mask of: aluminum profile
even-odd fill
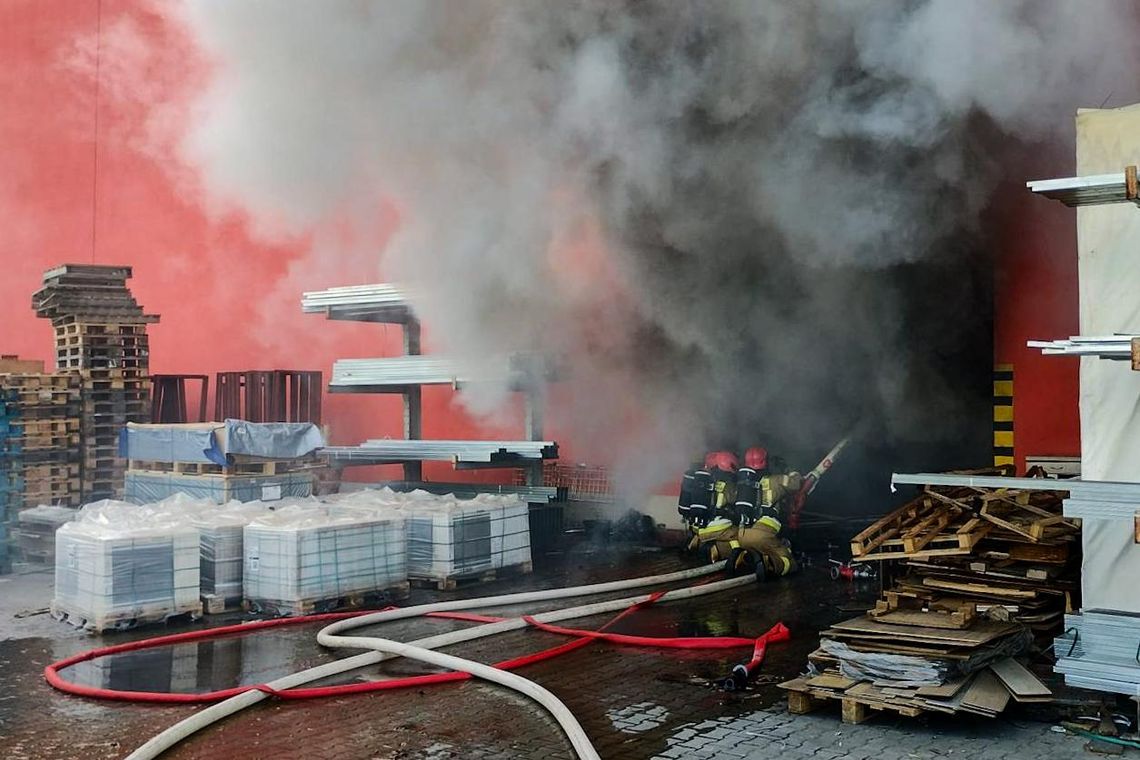
[[[1132,342],[1134,337],[1140,337],[1131,335],[1115,335],[1098,337],[1073,336],[1069,338],[1050,341],[1027,341],[1027,347],[1040,349],[1043,355],[1090,356],[1104,359],[1128,361],[1132,356]]]
[[[509,466],[558,457],[558,445],[552,441],[503,441],[405,440],[373,439],[356,446],[327,447],[321,450],[335,462],[370,463],[378,464],[425,460],[451,462],[459,466]]]
[[[395,491],[406,492],[421,490],[438,495],[452,494],[459,498],[468,498],[483,494],[516,495],[528,502],[548,502],[565,500],[564,489],[547,486],[525,486],[471,483],[403,481],[386,481],[374,483],[342,482],[340,492],[345,493],[369,489],[390,488]]]
[[[1109,481],[1089,481],[1078,479],[1058,480],[1043,478],[961,475],[938,473],[912,473],[908,474],[894,473],[891,480],[892,486],[907,484],[920,485],[1037,491],[1048,491],[1069,492],[1072,498],[1105,501],[1118,500],[1122,502],[1140,504],[1140,483]]]
[[[1120,519],[1133,520],[1140,511],[1140,501],[1130,501],[1119,499],[1104,500],[1078,499],[1069,498],[1063,501],[1063,515],[1068,518],[1091,519]]]
[[[1140,696],[1140,620],[1139,616],[1093,610],[1082,614],[1065,616],[1065,633],[1054,639],[1054,650],[1058,658],[1053,670],[1064,675],[1067,685],[1132,696]]]
[[[1099,205],[1130,202],[1137,203],[1136,166],[1131,166],[1122,171],[1106,174],[1031,181],[1026,183],[1027,188],[1035,194],[1058,201],[1069,207]]]
[[[477,371],[461,370],[457,363],[449,359],[429,356],[404,356],[406,357],[342,359],[335,362],[329,387],[332,392],[404,392],[410,387],[426,385],[451,385],[455,387],[470,384],[499,382],[519,391],[529,387],[531,374],[523,357],[504,358],[494,363],[489,371]]]
[[[414,318],[412,308],[404,288],[391,284],[367,285],[336,287],[321,291],[304,292],[301,301],[302,311],[306,313],[324,313],[329,319],[386,323],[405,323]]]

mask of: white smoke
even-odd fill
[[[382,254],[385,275],[416,287],[423,319],[444,352],[472,361],[491,353],[538,348],[565,355],[573,372],[552,418],[586,449],[610,458],[636,490],[672,473],[696,450],[730,427],[729,437],[832,434],[835,416],[885,415],[893,426],[913,426],[915,405],[941,417],[962,412],[961,389],[925,359],[926,340],[943,352],[986,332],[988,288],[951,279],[986,266],[972,233],[1002,172],[1016,170],[992,151],[1066,135],[1075,108],[1135,97],[1136,19],[1132,4],[1102,0],[844,0],[641,1],[422,2],[191,0],[179,11],[215,68],[183,141],[185,159],[200,171],[213,203],[247,209],[268,233],[299,234],[331,218],[353,218],[364,230],[377,207],[396,205],[400,229]],[[494,409],[499,397],[475,400],[482,411]]]

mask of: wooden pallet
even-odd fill
[[[1031,492],[1020,492],[1015,494],[999,491],[982,496],[983,505],[979,513],[982,519],[1035,543],[1045,539],[1049,533],[1056,535],[1060,532],[1078,532],[1079,528],[1060,514],[1061,499],[1054,497],[1056,510],[1047,509],[1032,503]]]
[[[50,608],[52,618],[89,632],[101,632],[111,630],[125,630],[141,626],[168,622],[178,619],[198,620],[202,615],[202,605],[199,601],[172,611],[166,608],[147,608],[126,612],[90,617],[80,612],[70,611],[53,603]]]
[[[77,335],[85,336],[104,335],[146,335],[146,325],[137,323],[118,323],[114,322],[100,323],[83,323],[71,322],[56,325],[56,338]]]
[[[247,612],[275,617],[287,617],[304,616],[346,609],[380,609],[396,601],[406,600],[410,594],[409,582],[402,582],[381,590],[351,594],[339,597],[310,600],[282,600],[248,599],[243,601],[242,608]]]
[[[198,462],[167,462],[143,460],[129,460],[128,469],[133,471],[183,475],[202,475],[245,476],[256,475],[273,476],[310,470],[326,466],[315,460],[281,459],[238,460],[226,465]]]
[[[840,702],[842,721],[848,724],[857,724],[865,722],[876,712],[894,712],[905,717],[916,717],[927,711],[910,700],[894,697],[866,682],[856,683],[845,679],[837,673],[826,673],[822,676],[797,678],[777,685],[787,692],[789,709],[792,714],[805,714],[815,711],[828,702]]]
[[[239,596],[233,597],[224,597],[211,594],[203,594],[201,598],[204,614],[209,615],[220,614],[244,610],[243,599]]]
[[[414,588],[434,589],[440,591],[449,591],[454,590],[460,586],[474,583],[487,582],[533,573],[533,562],[525,562],[498,568],[493,568],[478,572],[441,577],[421,575],[409,575],[409,581]]]

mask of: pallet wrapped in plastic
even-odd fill
[[[143,623],[159,622],[176,615],[200,615],[199,584],[199,543],[197,530],[183,518],[170,513],[120,502],[108,501],[87,507],[78,520],[65,524],[56,532],[55,593],[50,610],[56,618],[92,631],[127,628]]]
[[[244,529],[251,521],[268,513],[270,508],[263,502],[231,502],[211,510],[197,511],[191,522],[199,530],[200,562],[200,582],[201,594],[208,604],[216,604],[223,609],[232,608],[241,602],[243,595],[243,539]],[[220,611],[209,607],[208,612]]]
[[[391,510],[368,510],[301,504],[282,508],[252,521],[244,530],[244,552],[243,585],[245,598],[252,608],[283,615],[309,614],[341,606],[384,601],[379,597],[400,597],[407,592],[406,546],[403,520]]]
[[[125,499],[137,503],[153,503],[181,493],[199,499],[208,499],[217,504],[224,504],[231,501],[277,501],[293,498],[304,498],[312,495],[314,476],[308,472],[292,472],[273,475],[256,475],[184,474],[128,470],[125,476],[124,487]]]
[[[79,518],[79,510],[70,507],[42,505],[20,511],[13,531],[19,558],[26,563],[50,565],[54,564],[55,550],[55,535],[60,526]]]
[[[470,499],[460,499],[452,495],[437,495],[422,491],[403,493],[385,489],[352,492],[337,499],[337,503],[349,508],[396,509],[405,516],[407,530],[408,573],[410,578],[439,581],[474,576],[505,568],[530,569],[531,553],[528,504],[515,495],[480,494]]]

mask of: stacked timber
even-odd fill
[[[67,264],[45,272],[42,288],[33,295],[32,303],[37,316],[50,319],[55,329],[57,369],[76,373],[81,380],[83,410],[80,433],[82,456],[82,494],[84,502],[115,497],[122,492],[125,467],[117,452],[119,431],[129,422],[148,422],[150,418],[149,346],[146,325],[158,321],[159,316],[146,314],[125,284],[132,274],[131,267]]]
[[[36,373],[0,373],[0,572],[10,571],[9,543],[14,534],[10,529],[18,511],[26,506],[49,505],[73,506],[79,495],[79,466],[77,451],[80,421],[78,415],[79,392],[77,379],[71,375]]]
[[[784,684],[792,712],[805,712],[828,700],[841,701],[845,721],[860,722],[873,710],[887,710],[911,717],[929,711],[995,716],[1013,702],[1046,701],[1052,694],[1015,658],[1048,645],[1074,604],[1079,566],[1078,526],[1063,517],[1061,496],[1057,492],[926,486],[918,497],[853,537],[851,547],[855,561],[888,561],[897,578],[865,616],[837,624],[821,634],[821,645],[809,658],[809,674]]]

